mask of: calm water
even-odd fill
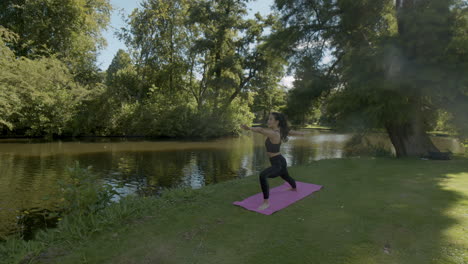
[[[44,142],[32,140],[0,140],[0,237],[14,229],[18,220],[18,211],[40,212],[45,209],[53,210],[55,201],[42,199],[57,190],[57,181],[68,177],[66,169],[78,161],[83,167],[92,166],[92,171],[108,182],[114,184],[125,184],[119,191],[124,194],[131,193],[146,194],[148,189],[156,190],[169,187],[186,186],[196,189],[207,185],[232,179],[258,175],[260,171],[270,165],[264,149],[264,136],[257,134],[247,133],[239,137],[231,137],[208,141],[160,141],[121,139],[100,139],[81,141],[66,141]],[[289,166],[307,164],[316,160],[343,157],[343,146],[352,135],[317,131],[313,131],[311,135],[290,138],[289,142],[283,144],[281,150],[287,161]],[[434,142],[442,151],[463,152],[463,149],[456,139],[435,137]],[[371,142],[381,142],[391,149],[389,141],[384,134],[376,134],[371,137]]]

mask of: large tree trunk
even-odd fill
[[[396,152],[396,157],[415,156],[428,156],[430,152],[440,152],[431,140],[425,130],[424,120],[420,110],[414,110],[407,121],[399,124],[391,121],[386,124],[386,129]]]
[[[426,132],[427,128],[422,111],[421,96],[416,93],[408,98],[408,103],[412,106],[405,121],[388,120],[385,126],[388,134],[396,152],[396,157],[415,156],[429,156],[429,152],[440,152],[430,139]],[[411,34],[407,29],[407,25],[413,23],[412,18],[405,12],[412,11],[417,7],[419,2],[427,0],[395,0],[395,6],[397,13],[398,29],[399,37],[404,41],[405,39],[418,37]],[[408,58],[412,58],[414,55],[414,51],[408,48],[403,52]]]

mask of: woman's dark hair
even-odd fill
[[[288,134],[290,130],[289,126],[288,125],[287,119],[285,115],[281,113],[275,112],[270,113],[275,117],[275,119],[279,121],[279,123],[278,125],[280,129],[280,135],[281,139],[283,142],[287,142],[288,140]]]

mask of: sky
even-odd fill
[[[138,8],[141,0],[110,0],[110,2],[114,8],[111,16],[111,20],[107,30],[102,31],[103,35],[107,42],[107,46],[101,50],[97,58],[98,67],[103,70],[107,69],[117,51],[120,49],[126,50],[125,44],[116,37],[114,33],[122,27],[125,27],[125,23],[122,17],[123,14],[126,18],[132,12],[134,8]],[[254,14],[258,12],[263,16],[265,16],[271,12],[271,7],[275,0],[255,0],[257,1],[252,1],[247,4],[247,8],[249,12],[248,17],[253,17]],[[292,86],[293,76],[285,76],[280,83],[290,88]]]

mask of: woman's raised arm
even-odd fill
[[[267,135],[267,136],[271,134],[271,130],[270,129],[266,129],[261,127],[249,127],[244,124],[240,126],[242,127],[240,128],[243,128],[245,130],[250,130],[254,132],[261,133],[259,134]]]

